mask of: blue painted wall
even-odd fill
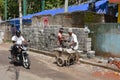
[[[111,53],[117,55],[115,54],[120,55],[120,24],[114,23],[107,23],[105,24],[93,24],[88,27],[95,33],[90,34],[90,36],[91,36],[93,41],[92,42],[93,49],[100,52]]]

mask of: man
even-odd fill
[[[62,34],[64,29],[62,28],[60,28],[58,34],[58,39],[57,43],[59,47],[63,47],[62,40],[63,42],[63,35]]]
[[[15,34],[12,38],[13,46],[10,48],[12,48],[11,53],[11,57],[12,55],[14,60],[16,57],[18,48],[15,46],[19,45],[23,45],[21,44],[26,43],[25,39],[22,37],[24,36],[22,36],[20,31],[16,31],[16,36]]]
[[[77,50],[78,48],[78,42],[76,34],[75,35],[72,31],[72,28],[70,28],[68,29],[69,39],[68,37],[69,47],[73,50]]]
[[[68,41],[69,49],[66,50],[67,52],[76,57],[75,60],[76,58],[76,63],[80,63],[79,60],[79,54],[75,52],[78,50],[78,42],[76,34],[75,35],[72,31],[72,28],[69,28],[68,31],[69,36]],[[71,54],[72,53],[74,54]]]
[[[15,34],[12,38],[13,45],[18,44],[16,45],[21,45],[25,40],[21,34],[21,32],[20,31],[16,31],[16,36]]]

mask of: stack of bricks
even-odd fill
[[[89,58],[93,58],[95,55],[95,51],[91,50],[91,40],[92,42],[91,38],[86,38],[85,41],[86,39],[85,44],[84,52],[85,50],[87,53],[87,57]]]
[[[85,38],[85,46],[84,44],[85,48],[84,46],[84,51],[91,51],[91,38]]]

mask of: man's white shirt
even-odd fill
[[[12,39],[12,41],[16,41],[16,44],[21,45],[22,44],[22,40],[23,42],[24,40],[23,36],[17,37],[18,36],[13,36]]]
[[[76,50],[78,49],[78,42],[77,37],[73,32],[72,35],[68,38],[70,38],[70,42],[73,42],[71,41],[76,42],[76,45],[71,47],[75,48],[73,49]]]

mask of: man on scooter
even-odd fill
[[[26,43],[25,39],[22,37],[24,36],[22,36],[20,31],[16,31],[16,36],[15,34],[12,38],[13,46],[10,48],[12,48],[11,52],[11,56],[13,56],[13,60],[16,60],[17,52],[18,50],[17,45],[23,45],[21,44]]]

